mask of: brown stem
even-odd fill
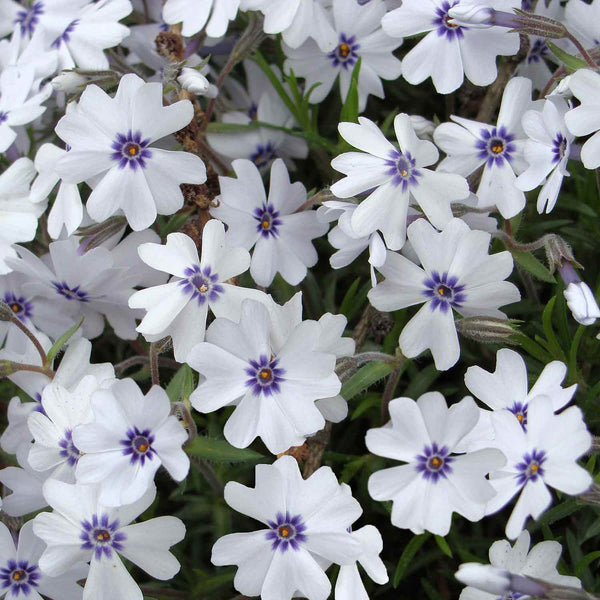
[[[47,360],[47,356],[45,351],[40,342],[37,338],[17,316],[10,309],[10,321],[24,333],[31,341],[35,347],[40,356],[43,365],[45,365]]]
[[[28,371],[40,373],[52,379],[56,373],[52,369],[33,365],[26,364],[22,363],[10,362],[11,368],[14,370],[11,372],[24,371]]]
[[[120,375],[133,366],[144,365],[148,364],[150,360],[148,356],[132,356],[115,365],[115,372]],[[181,365],[180,363],[172,359],[164,357],[158,357],[158,365],[160,366],[177,370]]]
[[[151,375],[152,385],[160,385],[159,370],[158,360],[159,358],[159,351],[155,343],[151,343],[150,347],[149,358],[151,371]]]
[[[331,423],[327,422],[324,428],[313,436],[307,439],[306,443],[308,450],[306,459],[304,464],[303,475],[305,479],[311,476],[321,465],[324,452],[329,441],[332,427]]]
[[[389,402],[393,399],[395,391],[403,371],[403,364],[401,363],[389,376],[382,396],[381,405],[381,423],[384,424],[389,420]]]
[[[565,37],[571,41],[575,45],[581,56],[592,69],[596,70],[598,66],[597,64],[584,47],[574,35],[567,30]]]

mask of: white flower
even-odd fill
[[[14,270],[27,276],[28,282],[23,285],[23,290],[32,296],[46,316],[48,323],[39,325],[41,329],[51,335],[56,333],[55,321],[57,316],[68,316],[72,325],[85,316],[81,329],[82,334],[89,339],[99,336],[104,329],[104,315],[118,336],[124,339],[133,339],[137,337],[135,318],[138,314],[126,304],[136,285],[143,284],[150,270],[137,256],[136,247],[142,242],[158,240],[157,234],[150,230],[132,233],[118,245],[109,249],[108,244],[84,251],[85,247],[75,236],[49,244],[49,254],[41,259],[23,248],[19,248],[20,259],[9,259]]]
[[[246,271],[250,263],[250,256],[246,249],[226,245],[224,225],[214,218],[205,224],[202,234],[201,260],[193,240],[182,232],[169,234],[165,245],[151,243],[140,245],[138,251],[143,261],[153,268],[174,275],[169,283],[137,292],[129,298],[129,307],[142,308],[148,312],[136,330],[157,340],[171,335],[176,360],[183,362],[192,347],[203,340],[209,308],[216,316],[239,320],[242,300],[249,298],[261,301],[265,294],[256,290],[240,287],[225,282]]]
[[[452,219],[451,202],[467,198],[469,194],[468,184],[464,178],[456,174],[440,173],[423,168],[435,163],[440,155],[432,142],[420,139],[416,136],[409,115],[403,113],[395,117],[394,124],[399,150],[387,140],[375,123],[365,117],[359,117],[359,124],[341,123],[338,128],[343,139],[365,153],[351,152],[343,154],[333,159],[332,166],[347,176],[331,186],[331,192],[341,198],[348,198],[364,192],[370,193],[352,214],[351,225],[357,235],[365,236],[377,230],[382,232],[388,248],[398,251],[406,240],[406,222],[409,204],[419,205],[429,220],[437,227],[443,227]]]
[[[31,445],[28,441],[20,445],[15,453],[19,467],[10,466],[0,470],[0,483],[13,492],[3,498],[2,510],[10,516],[18,517],[44,509],[48,505],[42,493],[43,484],[52,474],[52,469],[42,472],[34,470],[27,461]]]
[[[485,596],[493,595],[495,598],[507,595],[521,597],[521,596],[544,597],[549,587],[541,583],[520,575],[515,575],[506,570],[489,565],[484,565],[480,563],[465,563],[459,566],[459,571],[455,573],[455,577],[461,582],[479,590],[486,592]],[[476,590],[474,594],[479,595]]]
[[[171,404],[165,390],[154,385],[145,396],[133,380],[125,379],[115,383],[109,390],[99,390],[92,395],[91,402],[93,421],[78,427],[73,431],[73,443],[83,454],[77,464],[75,473],[78,483],[100,483],[99,501],[106,506],[118,506],[135,502],[143,496],[151,485],[159,467],[164,466],[169,474],[177,481],[183,481],[189,470],[189,459],[181,447],[188,437],[186,432],[174,416],[170,415]]]
[[[172,214],[183,206],[183,195],[179,187],[181,183],[199,184],[206,180],[206,169],[200,158],[187,152],[171,152],[150,146],[154,142],[185,127],[193,117],[193,107],[189,101],[180,101],[168,106],[163,106],[163,89],[160,83],[146,83],[134,74],[127,74],[121,78],[115,98],[111,98],[96,85],[89,85],[82,94],[78,104],[63,117],[56,126],[56,132],[70,147],[70,151],[57,162],[56,170],[65,182],[77,183],[96,177],[96,182],[86,204],[90,217],[99,222],[122,210],[133,230],[141,230],[153,224],[157,214]]]
[[[559,96],[552,96],[545,100],[542,110],[530,110],[523,115],[522,126],[529,139],[525,142],[524,157],[529,166],[516,180],[516,184],[519,189],[526,191],[532,190],[543,183],[543,187],[538,195],[537,206],[538,213],[550,213],[556,204],[564,176],[568,176],[567,165],[574,137],[568,130],[564,122],[565,115],[570,107],[566,100]]]
[[[182,34],[186,37],[191,37],[206,27],[206,33],[209,37],[217,38],[226,34],[229,21],[235,20],[241,0],[166,0],[163,9],[163,17],[165,22],[169,24],[182,23]]]
[[[544,541],[537,544],[530,550],[530,533],[525,530],[519,535],[513,547],[506,539],[494,542],[489,550],[489,558],[491,566],[497,569],[507,570],[511,575],[518,575],[530,577],[559,585],[577,588],[581,588],[581,582],[575,577],[559,575],[556,566],[562,551],[562,545],[555,541]],[[461,591],[460,600],[493,600],[497,598],[498,592],[494,592],[485,582],[479,581],[477,587],[468,587]],[[457,577],[460,581],[466,576],[462,575],[465,565],[460,565]],[[509,589],[499,592],[504,595],[513,591]],[[506,582],[501,582],[501,586],[507,586]]]
[[[22,442],[28,442],[32,440],[32,436],[27,426],[27,418],[32,411],[43,412],[41,401],[43,390],[51,381],[73,392],[85,376],[94,376],[99,386],[105,386],[110,384],[114,378],[114,369],[111,363],[90,364],[91,344],[87,339],[79,338],[69,344],[58,366],[52,365],[56,371],[52,381],[45,374],[29,371],[19,371],[7,377],[10,381],[26,392],[35,402],[21,402],[19,398],[15,397],[10,401],[8,409],[8,425],[0,438],[0,445],[6,452],[15,453]],[[41,367],[41,358],[31,343],[25,355],[19,355],[3,349],[0,353],[2,359]],[[50,341],[40,340],[46,351],[50,348]]]
[[[270,0],[242,0],[242,10],[261,10],[265,16],[263,28],[266,34],[274,34],[281,33],[285,43],[293,48],[297,48],[309,37],[315,39],[322,51],[332,51],[337,43],[337,36],[332,27],[326,11],[321,0],[286,0],[282,2]]]
[[[443,123],[434,132],[434,141],[448,155],[439,165],[439,170],[468,176],[484,164],[484,169],[477,192],[480,207],[489,207],[496,206],[504,218],[508,219],[519,213],[524,207],[526,202],[525,195],[515,184],[516,176],[527,168],[523,153],[525,138],[520,119],[531,104],[531,80],[521,77],[513,77],[505,87],[496,127],[456,116],[451,117],[455,123]]]
[[[519,38],[517,33],[508,33],[506,28],[492,27],[484,29],[465,27],[452,23],[448,15],[449,9],[460,4],[462,0],[404,0],[400,7],[388,13],[382,20],[383,30],[392,37],[406,37],[422,33],[428,33],[403,59],[403,76],[410,83],[417,86],[431,76],[434,85],[439,93],[447,94],[457,89],[463,83],[464,75],[475,85],[486,86],[492,83],[497,77],[496,57],[515,55],[519,48]],[[520,2],[513,0],[470,0],[469,5],[476,4],[510,12],[513,6],[520,8]]]
[[[59,238],[64,229],[69,237],[81,224],[83,217],[83,207],[78,185],[73,183],[60,182],[52,207],[48,215],[47,230],[53,239]],[[56,171],[57,162],[68,152],[52,144],[47,143],[40,146],[36,154],[34,164],[38,174],[31,188],[30,198],[32,202],[39,202],[46,199],[60,180],[60,177]]]
[[[87,573],[87,566],[78,563],[58,576],[51,576],[41,570],[39,563],[45,544],[33,533],[33,521],[27,521],[20,529],[17,548],[9,530],[4,523],[0,523],[0,597],[15,598],[23,597],[32,600],[42,600],[41,594],[53,600],[81,600],[83,589],[77,584],[77,580],[84,578]]]
[[[379,555],[383,548],[383,540],[378,530],[373,525],[367,525],[351,533],[352,537],[361,543],[362,552],[357,561],[372,580],[381,585],[387,583],[389,580],[385,566]],[[335,595],[335,600],[369,600],[360,576],[357,564],[341,566],[336,582]]]
[[[593,169],[600,167],[600,74],[588,69],[580,69],[570,76],[569,86],[573,94],[580,101],[580,105],[565,114],[565,122],[571,133],[577,136],[582,136],[593,134],[584,144],[581,149],[581,160],[586,168]]]
[[[41,16],[41,25],[47,28],[49,37],[53,37],[52,46],[58,50],[58,66],[59,70],[72,68],[76,66],[86,70],[101,70],[109,68],[109,62],[103,50],[117,46],[129,35],[129,28],[118,22],[131,13],[132,7],[129,0],[100,0],[96,2],[77,3],[78,10],[71,13],[72,20],[62,28],[56,28],[57,22],[51,18],[51,10]]]
[[[12,246],[16,243],[32,241],[35,236],[39,216],[45,210],[45,203],[35,204],[29,199],[30,185],[35,175],[35,170],[32,161],[27,158],[19,158],[0,175],[0,274],[5,274],[12,270],[5,262],[7,258],[18,256]]]
[[[520,300],[519,290],[511,283],[505,280],[513,270],[513,261],[509,252],[505,251],[489,256],[488,251],[491,237],[489,233],[472,230],[460,219],[453,219],[442,232],[438,232],[422,218],[408,227],[408,238],[423,268],[399,254],[388,252],[386,263],[378,269],[387,279],[368,292],[368,297],[374,307],[382,311],[392,311],[423,303],[424,305],[403,329],[399,340],[400,348],[407,357],[415,357],[425,350],[431,349],[437,370],[446,370],[453,366],[459,358],[460,350],[453,314],[453,309],[464,317],[483,316],[506,318],[498,307]]]
[[[33,522],[33,530],[47,545],[39,561],[40,569],[51,576],[57,576],[65,572],[75,563],[92,561],[83,594],[83,600],[112,600],[119,598],[142,600],[143,594],[119,558],[119,554],[132,562],[154,578],[165,580],[171,579],[180,569],[180,564],[168,549],[184,538],[185,528],[180,519],[170,516],[163,516],[134,524],[129,524],[154,502],[156,491],[153,486],[138,502],[118,508],[109,508],[101,504],[98,499],[99,492],[96,486],[72,485],[49,479],[44,486],[44,494],[50,506],[55,509],[53,513],[44,512],[36,516]]]
[[[593,292],[585,282],[570,282],[563,293],[568,306],[572,313],[575,320],[584,325],[592,325],[600,315],[600,308],[596,300]]]
[[[41,91],[37,91],[34,83],[36,75],[35,69],[31,64],[22,66],[10,66],[2,70],[0,74],[0,152],[4,152],[10,147],[17,137],[16,127],[28,124],[37,119],[47,108],[41,104],[52,94],[52,88],[50,84],[46,84]]]
[[[208,133],[207,141],[216,152],[230,159],[244,158],[250,160],[258,167],[264,169],[268,168],[276,157],[282,158],[290,169],[294,168],[294,159],[305,159],[308,154],[308,146],[305,140],[280,130],[264,127],[259,127],[244,131],[238,131],[231,133]],[[221,116],[224,124],[247,126],[255,120],[274,125],[280,128],[292,128],[298,125],[289,110],[277,94],[269,80],[260,72],[260,76],[257,72],[258,67],[245,66],[248,81],[249,95],[230,82],[230,89],[238,88],[232,95],[234,99],[244,111],[230,111]],[[282,83],[284,90],[288,88],[287,83]],[[275,74],[279,74],[278,70],[274,69]]]
[[[238,565],[234,587],[245,596],[260,596],[264,600],[290,600],[293,596],[300,595],[311,600],[326,600],[332,587],[324,571],[324,566],[332,562],[342,565],[352,565],[361,555],[361,544],[348,532],[348,528],[360,515],[362,510],[345,485],[340,485],[330,467],[321,467],[306,480],[302,479],[296,460],[289,456],[283,456],[272,465],[256,465],[256,488],[249,488],[236,482],[229,482],[225,488],[225,500],[232,508],[263,523],[265,527],[254,532],[229,534],[219,539],[213,547],[211,561],[216,565]]]
[[[558,360],[545,365],[537,380],[529,391],[527,369],[524,359],[515,351],[505,348],[497,352],[496,369],[491,373],[477,366],[469,367],[465,375],[465,383],[470,392],[493,411],[506,411],[513,415],[525,431],[528,420],[528,407],[532,399],[540,396],[552,406],[552,410],[556,412],[570,402],[577,388],[576,384],[564,389],[560,384],[567,374],[567,366]],[[486,437],[489,441],[494,437],[490,418],[491,412],[482,410],[482,418],[485,431],[480,431],[480,437]]]
[[[507,464],[500,470],[490,474],[490,482],[498,492],[486,507],[486,514],[493,514],[506,505],[516,495],[520,496],[506,525],[506,534],[509,539],[515,539],[523,529],[529,515],[536,519],[550,506],[552,499],[547,485],[572,496],[585,492],[593,481],[591,475],[575,462],[591,447],[591,437],[583,420],[581,410],[573,405],[555,416],[553,406],[543,395],[532,399],[528,406],[526,431],[509,411],[495,411],[491,416],[496,438],[489,444],[500,449],[507,456]]]
[[[211,209],[211,214],[228,225],[226,240],[230,245],[250,249],[255,245],[250,267],[250,272],[255,282],[262,286],[269,286],[278,271],[289,284],[296,285],[306,277],[308,267],[314,266],[319,257],[310,240],[326,234],[329,225],[319,222],[315,211],[310,210],[298,211],[307,201],[306,188],[300,182],[290,183],[289,174],[282,160],[278,159],[273,163],[268,198],[258,169],[251,161],[239,159],[232,163],[237,178],[219,177],[221,189],[220,207]]]
[[[391,523],[397,527],[409,529],[417,535],[427,530],[444,537],[450,529],[453,511],[472,521],[479,521],[485,515],[485,505],[494,495],[494,489],[486,479],[487,474],[501,467],[506,461],[499,450],[488,448],[460,455],[454,454],[455,448],[476,424],[479,412],[472,398],[467,397],[448,408],[443,396],[437,392],[430,392],[421,396],[416,402],[408,398],[398,398],[391,401],[389,407],[391,422],[380,428],[370,429],[366,436],[366,445],[371,453],[408,463],[379,471],[370,476],[368,484],[369,494],[376,500],[393,500]]]
[[[296,76],[306,78],[305,88],[310,89],[317,84],[310,96],[310,103],[320,103],[329,94],[338,76],[342,101],[346,100],[355,64],[361,58],[361,64],[358,81],[359,111],[364,112],[369,94],[384,98],[384,91],[381,79],[394,80],[399,77],[401,70],[401,63],[393,54],[402,41],[387,36],[381,29],[381,19],[386,13],[386,5],[379,0],[362,6],[356,2],[349,2],[345,0],[334,0],[332,12],[335,30],[338,37],[338,45],[330,52],[321,50],[313,40],[309,40],[296,50],[284,44],[283,49],[287,57],[283,67],[286,72],[293,71]]]
[[[261,303],[247,299],[242,305],[240,324],[224,319],[216,319],[207,330],[206,341],[196,345],[188,355],[187,362],[206,378],[190,396],[193,408],[201,412],[212,412],[227,405],[237,404],[224,429],[225,438],[234,446],[241,448],[246,447],[259,435],[272,454],[283,452],[292,446],[301,445],[307,436],[324,428],[325,421],[314,400],[335,396],[342,386],[334,371],[336,355],[316,350],[323,330],[315,321],[303,322],[293,328],[281,347],[274,347],[270,339],[271,324],[268,311]]]

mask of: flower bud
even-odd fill
[[[516,344],[517,342],[514,337],[517,333],[516,326],[517,321],[490,317],[471,317],[461,319],[456,322],[456,328],[458,332],[465,337],[479,342],[488,343]]]
[[[557,86],[550,92],[549,96],[557,95],[562,97],[566,99],[572,98],[573,94],[570,88],[571,75],[568,75],[559,81]]]
[[[489,565],[484,565],[477,563],[466,563],[459,566],[459,570],[454,576],[462,583],[480,590],[497,595],[503,596],[508,593],[512,593],[525,594],[534,597],[543,597],[552,585],[523,576],[514,574],[506,570]]]
[[[435,123],[421,116],[417,115],[411,115],[410,120],[416,134],[420,138],[431,138],[436,127]]]
[[[84,86],[89,80],[84,76],[80,75],[73,71],[63,71],[51,80],[52,87],[57,91],[68,93],[74,93],[78,91],[80,87]]]
[[[590,288],[586,283],[580,281],[569,283],[564,293],[567,304],[572,313],[575,320],[584,325],[592,325],[600,315],[600,308]]]
[[[196,95],[206,95],[210,88],[210,84],[206,77],[197,70],[189,67],[183,67],[181,70],[177,78],[178,83],[180,84],[182,88]]]
[[[463,4],[451,7],[448,11],[448,15],[451,19],[452,23],[460,26],[479,27],[491,27],[493,24],[492,19],[494,11],[492,8],[476,5]]]

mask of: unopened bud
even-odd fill
[[[488,343],[517,344],[518,343],[515,337],[518,332],[517,327],[518,321],[491,317],[471,317],[461,319],[456,322],[456,328],[458,332],[465,337],[479,342]]]
[[[571,75],[568,75],[559,81],[557,86],[552,91],[549,95],[551,96],[556,95],[560,96],[566,99],[572,98],[573,94],[570,88]]]
[[[12,321],[16,318],[15,314],[10,305],[0,300],[0,321]]]
[[[576,260],[569,244],[562,238],[555,234],[549,234],[551,235],[545,236],[544,243],[545,250],[550,272],[553,274],[556,268],[560,269],[565,262],[572,263],[581,268],[583,268]]]
[[[421,116],[417,115],[410,115],[410,121],[413,128],[416,134],[420,138],[431,138],[436,127],[435,123]]]
[[[88,226],[80,227],[74,234],[81,237],[78,252],[81,255],[86,252],[101,245],[106,241],[123,230],[127,224],[126,218],[122,216],[113,216],[102,222]]]
[[[597,318],[600,318],[600,308],[591,289],[584,281],[572,282],[568,284],[566,289],[563,293],[568,307],[571,311],[574,319],[580,324],[588,326],[594,324]]]
[[[550,588],[551,584],[519,575],[514,574],[504,569],[489,565],[485,565],[477,563],[466,563],[459,566],[459,570],[454,575],[461,583],[492,594],[502,596],[508,593],[526,594],[535,597],[543,597]]]
[[[51,80],[51,84],[54,89],[58,91],[68,93],[70,94],[78,91],[87,84],[88,78],[73,71],[65,70]]]
[[[206,95],[210,88],[210,84],[207,78],[202,73],[195,69],[187,67],[181,69],[176,81],[181,85],[182,88],[194,94],[203,96]]]
[[[562,23],[554,19],[537,14],[530,13],[519,9],[515,9],[517,25],[511,28],[525,34],[533,35],[550,39],[560,39],[568,36],[568,31]]]
[[[0,378],[2,378],[7,377],[15,372],[15,369],[12,362],[8,360],[0,360]]]
[[[476,27],[484,28],[493,26],[492,18],[495,11],[491,8],[478,5],[473,5],[465,4],[451,7],[448,11],[448,17],[450,17],[453,24],[461,26]]]

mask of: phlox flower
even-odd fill
[[[246,10],[261,10],[265,16],[263,28],[265,33],[270,34],[282,33],[282,38],[287,45],[293,48],[297,48],[310,37],[314,39],[323,51],[332,51],[337,43],[337,36],[331,24],[322,0],[287,0],[283,2],[276,0],[242,0],[242,8]]]
[[[580,324],[588,326],[594,324],[596,319],[600,318],[600,308],[593,292],[585,282],[581,281],[574,281],[569,283],[563,293],[569,308],[575,320]]]
[[[170,579],[180,570],[180,564],[168,549],[184,538],[185,528],[180,519],[172,516],[161,516],[144,522],[129,524],[149,507],[157,496],[154,486],[137,502],[117,508],[106,507],[99,500],[98,487],[89,485],[71,485],[50,479],[44,485],[44,494],[53,511],[38,514],[33,522],[33,532],[48,545],[39,560],[40,570],[51,576],[57,576],[69,570],[73,564],[90,561],[90,567],[83,594],[83,600],[112,600],[119,598],[142,600],[144,595],[121,561],[120,554],[154,578],[164,580]]]
[[[291,600],[292,596],[300,595],[311,600],[325,600],[332,589],[323,567],[333,562],[342,565],[352,565],[361,555],[361,544],[349,531],[349,527],[360,515],[362,510],[345,485],[340,485],[330,467],[321,467],[306,480],[302,479],[296,459],[284,455],[271,465],[256,465],[256,487],[250,488],[235,482],[229,482],[225,488],[225,501],[234,509],[262,523],[264,527],[257,531],[229,534],[219,539],[213,547],[211,561],[216,565],[237,565],[238,569],[234,580],[234,587],[242,594],[249,596],[260,596],[264,600]]]
[[[510,349],[504,348],[497,352],[495,372],[491,373],[478,366],[469,367],[465,375],[465,383],[470,392],[492,410],[483,410],[480,419],[480,436],[489,440],[493,439],[493,429],[491,423],[491,411],[500,411],[512,414],[525,431],[528,421],[528,406],[533,399],[540,396],[552,406],[553,411],[558,411],[570,402],[577,389],[577,384],[564,388],[560,385],[567,373],[567,366],[559,361],[553,361],[545,366],[533,386],[529,389],[526,363],[518,353]],[[487,440],[480,443],[487,445]]]
[[[437,370],[447,370],[456,363],[460,355],[460,348],[452,310],[465,317],[483,316],[506,318],[498,307],[520,300],[520,294],[515,285],[505,280],[513,270],[512,256],[506,251],[489,256],[490,233],[472,230],[460,219],[453,219],[442,232],[438,232],[422,218],[409,225],[408,238],[422,268],[400,254],[388,252],[385,264],[378,269],[387,279],[369,291],[368,297],[374,307],[382,311],[392,311],[424,303],[422,307],[403,329],[399,341],[401,351],[408,357],[415,357],[426,349],[431,349]]]
[[[250,267],[250,273],[257,284],[265,287],[270,285],[278,271],[289,284],[296,285],[307,275],[307,268],[316,265],[318,254],[310,241],[327,233],[328,225],[319,221],[314,210],[298,210],[307,202],[306,189],[300,182],[290,183],[289,174],[282,160],[278,159],[272,164],[268,198],[258,168],[249,161],[240,159],[232,162],[237,178],[219,177],[221,191],[219,207],[211,209],[211,215],[224,222],[228,227],[225,241],[230,245],[250,249],[254,247]]]
[[[99,336],[104,329],[104,316],[121,339],[135,339],[137,335],[135,318],[139,315],[126,304],[136,285],[144,285],[147,278],[156,281],[154,272],[141,261],[137,254],[137,244],[158,240],[158,235],[150,230],[132,233],[114,247],[100,246],[85,251],[85,244],[74,237],[53,242],[49,245],[49,254],[41,259],[24,248],[19,248],[20,259],[9,259],[14,270],[23,274],[29,279],[23,286],[24,291],[34,297],[34,301],[47,309],[51,304],[53,311],[46,310],[50,322],[41,328],[50,335],[62,334],[65,330],[56,332],[57,327],[50,317],[55,321],[66,314],[73,325],[85,316],[81,329],[82,334],[89,339]]]
[[[9,380],[25,392],[35,402],[23,402],[16,396],[11,399],[8,408],[8,424],[0,438],[0,447],[6,452],[15,453],[22,443],[31,441],[33,438],[27,424],[28,417],[32,411],[44,412],[41,403],[42,394],[46,386],[52,382],[73,393],[82,379],[87,376],[96,377],[98,387],[111,384],[115,376],[113,364],[109,363],[90,364],[92,346],[88,339],[80,338],[70,342],[58,365],[52,364],[56,374],[52,380],[42,373],[29,371],[18,371],[8,376]],[[1,359],[32,365],[41,366],[41,358],[31,343],[26,352],[21,355],[4,349],[0,351]],[[39,340],[46,351],[51,347],[50,339]]]
[[[169,24],[182,23],[182,36],[191,37],[205,28],[206,34],[210,37],[217,38],[225,35],[230,21],[235,19],[240,5],[240,0],[166,0],[163,9],[163,17],[165,22]]]
[[[382,22],[383,30],[392,37],[406,37],[424,33],[428,34],[403,58],[403,76],[410,84],[417,85],[431,77],[436,90],[443,94],[448,94],[460,87],[465,75],[474,85],[487,86],[497,78],[496,56],[513,56],[519,49],[519,37],[517,33],[508,33],[506,28],[492,27],[483,29],[467,27],[455,24],[447,13],[451,9],[465,0],[403,0],[402,5],[384,16]],[[521,8],[521,0],[469,0],[468,4],[480,5],[504,11],[512,12],[513,7]]]
[[[291,171],[295,167],[294,160],[307,158],[308,146],[305,140],[280,130],[264,127],[258,127],[245,131],[207,133],[207,141],[216,152],[230,159],[248,159],[261,169],[267,169],[277,157],[282,158]],[[284,128],[295,128],[297,124],[293,116],[281,99],[266,76],[256,64],[246,60],[244,64],[248,90],[233,80],[229,81],[227,87],[233,103],[237,110],[225,112],[221,119],[224,124],[246,126],[256,121]],[[277,67],[272,67],[275,74],[281,79],[280,73]],[[290,93],[287,83],[281,81],[282,86]]]
[[[226,245],[224,225],[214,218],[206,223],[202,233],[202,250],[200,260],[195,244],[191,238],[182,233],[169,234],[165,245],[150,243],[140,245],[138,251],[143,261],[151,267],[172,274],[171,282],[139,291],[129,297],[129,307],[142,308],[148,312],[136,330],[153,339],[160,339],[171,335],[176,360],[183,362],[192,347],[203,340],[209,310],[217,316],[235,320],[239,319],[242,301],[248,297],[260,301],[267,297],[260,291],[233,285],[225,282],[246,271],[250,264],[250,256],[246,249]]]
[[[193,119],[193,107],[189,101],[179,101],[169,106],[163,106],[163,89],[160,83],[146,83],[135,74],[127,74],[121,78],[116,95],[113,99],[95,85],[87,85],[77,105],[58,121],[56,132],[70,147],[70,151],[56,163],[56,172],[65,182],[76,183],[95,178],[95,184],[86,204],[87,211],[93,220],[100,222],[122,210],[133,230],[142,230],[152,225],[158,214],[172,214],[183,206],[183,195],[179,187],[181,183],[200,184],[206,180],[206,169],[200,158],[187,152],[163,150],[152,146],[154,142],[185,127]]]
[[[37,119],[47,108],[41,104],[50,97],[52,91],[51,84],[44,85],[42,89],[38,91],[34,84],[36,75],[34,65],[24,65],[22,66],[10,66],[2,70],[0,74],[0,152],[4,152],[10,147],[17,137],[16,127],[22,126],[30,123]]]
[[[489,550],[489,560],[492,567],[505,570],[514,575],[530,577],[546,582],[568,587],[581,588],[581,581],[576,577],[560,575],[556,567],[562,551],[562,545],[554,540],[543,541],[530,548],[530,533],[525,529],[519,536],[512,547],[507,540],[500,540],[493,543]],[[495,600],[498,595],[469,586],[462,590],[459,600]],[[507,591],[514,598],[522,595],[515,592]],[[466,565],[460,565],[458,574]]]
[[[187,433],[174,416],[170,415],[171,404],[165,390],[154,385],[145,396],[133,380],[125,379],[116,382],[110,389],[99,390],[93,394],[90,401],[94,420],[73,430],[73,443],[83,453],[76,466],[76,476],[78,483],[90,484],[97,483],[100,487],[99,501],[105,506],[118,506],[132,503],[140,499],[152,484],[159,466],[163,466],[176,481],[184,480],[189,470],[189,459],[181,447],[187,439]]]
[[[514,77],[507,84],[504,91],[496,126],[486,124],[456,116],[451,117],[454,123],[442,123],[434,132],[434,141],[448,156],[441,161],[438,169],[445,172],[458,173],[467,177],[483,165],[483,173],[476,193],[479,200],[479,207],[496,207],[505,219],[511,218],[523,210],[526,202],[525,195],[516,185],[516,176],[526,170],[528,165],[524,157],[525,135],[521,122],[524,113],[530,108],[532,85],[530,80],[522,77]]]
[[[572,74],[569,80],[569,86],[574,96],[580,101],[580,105],[566,113],[565,120],[567,126],[572,135],[581,136],[593,134],[583,145],[581,149],[581,160],[586,168],[593,169],[600,167],[600,74],[588,69],[581,69]]]
[[[383,540],[378,530],[373,525],[367,525],[355,531],[351,531],[352,537],[360,542],[362,551],[354,565],[342,565],[336,581],[335,600],[368,600],[368,596],[358,570],[359,563],[369,577],[378,584],[383,585],[389,581],[385,565],[379,556],[383,548]]]
[[[490,445],[500,449],[508,459],[503,468],[490,474],[490,482],[498,493],[486,505],[486,514],[493,514],[505,506],[513,497],[519,496],[506,525],[506,534],[509,539],[515,539],[523,529],[527,518],[531,515],[535,520],[550,506],[552,499],[548,486],[571,495],[581,494],[589,488],[593,481],[591,475],[575,462],[590,449],[591,436],[586,427],[580,408],[573,406],[556,415],[552,404],[545,396],[538,396],[529,402],[527,410],[527,425],[525,430],[509,411],[495,411],[491,417],[495,435]]]
[[[462,454],[455,454],[455,448],[477,423],[479,412],[473,398],[467,397],[449,408],[439,392],[428,392],[415,401],[409,398],[398,398],[391,401],[389,407],[391,421],[386,426],[368,430],[365,443],[371,453],[408,463],[375,472],[370,476],[368,484],[369,494],[376,500],[393,500],[391,522],[397,527],[410,529],[414,534],[421,534],[426,530],[444,537],[450,530],[452,513],[456,512],[473,522],[484,517],[486,504],[496,493],[485,476],[503,466],[506,460],[499,450],[488,448]]]
[[[30,466],[37,471],[46,471],[52,469],[52,478],[71,483],[75,481],[74,471],[81,454],[73,440],[73,430],[78,426],[91,421],[93,417],[90,405],[90,395],[98,389],[98,380],[92,376],[85,376],[72,392],[55,383],[45,386],[41,400],[41,411],[32,410],[27,420],[27,426],[34,439],[28,458]]]
[[[565,11],[565,25],[569,31],[575,35],[585,48],[593,48],[598,45],[600,38],[600,2],[596,0],[589,2],[582,0],[571,0],[566,4]]]
[[[338,77],[342,102],[346,98],[349,89],[354,67],[360,57],[361,65],[358,80],[359,110],[364,112],[369,94],[384,98],[384,91],[381,79],[394,80],[399,77],[401,70],[401,63],[393,54],[403,41],[388,37],[381,28],[381,19],[386,13],[386,5],[380,0],[363,5],[345,0],[334,0],[332,12],[334,27],[339,40],[337,45],[332,51],[322,51],[312,39],[307,41],[297,49],[284,45],[283,49],[287,57],[283,67],[286,72],[293,70],[294,74],[306,80],[305,89],[311,89],[315,84],[319,84],[310,94],[310,102],[319,103],[328,95]]]
[[[571,151],[571,147],[574,137],[568,130],[565,123],[565,115],[570,107],[566,100],[559,96],[552,96],[545,100],[541,110],[530,110],[523,115],[522,122],[523,128],[529,139],[525,142],[524,157],[529,166],[526,170],[517,177],[516,184],[518,188],[527,191],[543,184],[537,199],[537,207],[538,213],[551,212],[557,201],[564,176],[568,176],[567,165]]]
[[[351,225],[357,235],[366,236],[377,230],[381,231],[388,248],[398,251],[406,240],[406,224],[409,204],[418,205],[433,224],[441,229],[452,219],[451,202],[468,198],[469,193],[468,184],[460,175],[436,172],[426,168],[438,160],[439,153],[432,142],[417,138],[409,115],[402,113],[394,118],[394,127],[399,146],[399,150],[387,139],[375,123],[365,117],[359,117],[359,123],[341,123],[338,128],[342,136],[348,143],[362,151],[345,153],[333,159],[332,167],[347,176],[330,186],[332,193],[341,198],[348,198],[367,191],[368,195],[352,214]]]
[[[276,454],[303,443],[307,436],[324,428],[325,420],[314,400],[333,397],[340,391],[341,383],[334,371],[336,360],[335,354],[316,350],[322,334],[322,327],[315,321],[303,322],[294,327],[281,345],[271,343],[270,332],[274,327],[266,307],[253,300],[244,300],[239,324],[223,318],[215,320],[206,332],[206,341],[196,345],[187,356],[188,364],[205,377],[190,397],[191,405],[198,411],[207,413],[232,404],[237,405],[224,427],[225,438],[234,446],[241,448],[246,447],[257,437],[261,438],[271,453]]]
[[[0,522],[0,597],[15,598],[27,598],[31,600],[42,600],[42,596],[55,600],[81,600],[83,589],[77,584],[77,580],[85,578],[88,570],[86,565],[81,563],[75,565],[60,575],[54,577],[49,575],[40,569],[39,561],[44,549],[45,545],[33,532],[33,521],[29,521],[23,524],[19,532],[18,544],[16,547],[12,536],[6,525]]]

